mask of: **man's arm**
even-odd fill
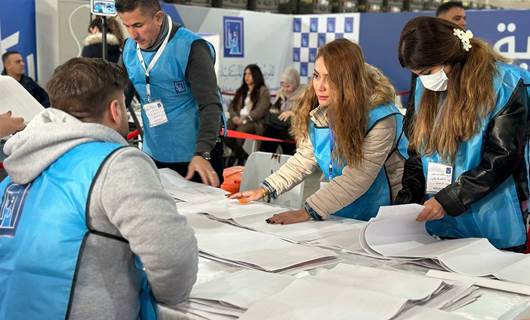
[[[186,79],[191,87],[192,93],[196,99],[199,107],[199,115],[200,119],[198,139],[196,145],[196,152],[211,152],[215,145],[220,132],[222,108],[218,89],[216,76],[214,68],[214,60],[210,52],[208,44],[203,40],[197,40],[192,45],[186,71]]]
[[[130,80],[128,83],[128,85],[125,89],[125,98],[126,106],[130,106],[131,103],[136,93],[135,89]],[[123,55],[120,55],[118,62],[118,66],[122,67],[126,73],[128,73],[127,69],[124,64],[123,61]]]
[[[126,148],[118,151],[107,160],[97,178],[92,193],[90,205],[90,214],[93,226],[99,231],[115,233],[107,229],[114,226],[124,238],[128,240],[131,249],[141,260],[146,270],[147,276],[157,302],[165,305],[172,306],[186,299],[196,279],[198,256],[197,243],[193,231],[184,217],[178,214],[174,201],[164,190],[161,184],[157,169],[151,159],[145,153],[133,148]]]

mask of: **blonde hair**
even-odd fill
[[[373,107],[382,103],[394,101],[395,95],[394,89],[388,80],[375,68],[366,64],[361,49],[357,44],[345,39],[338,39],[327,44],[319,49],[317,59],[322,58],[329,75],[329,81],[332,98],[327,113],[329,122],[332,123],[331,130],[333,131],[335,147],[333,153],[333,158],[350,166],[354,167],[361,164],[364,156],[362,149],[367,127],[367,113]],[[298,106],[295,110],[292,128],[292,132],[298,142],[308,138],[308,124],[310,112],[319,105],[312,81],[306,88]]]

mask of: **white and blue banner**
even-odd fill
[[[367,13],[308,15],[285,15],[246,11],[164,4],[164,10],[172,16],[173,20],[184,25],[194,32],[218,35],[220,40],[217,56],[219,85],[223,91],[234,91],[241,85],[244,66],[256,62],[263,71],[267,84],[273,91],[278,88],[280,75],[286,67],[295,66],[302,75],[302,81],[306,82],[311,75],[318,48],[323,44],[338,38],[346,38],[359,43],[362,48],[367,61],[381,69],[392,81],[398,91],[408,91],[410,84],[410,72],[399,66],[397,47],[401,30],[408,20],[416,16],[423,15],[433,15],[433,12],[406,13]],[[530,10],[468,10],[467,14],[468,26],[476,37],[486,40],[497,50],[520,66],[528,69],[530,64]],[[0,5],[0,51],[19,50],[25,58],[28,74],[35,77],[36,50],[35,41],[35,0],[1,0]],[[36,33],[40,38],[48,35]]]
[[[299,71],[302,83],[307,83],[312,74],[317,53],[317,49],[324,44],[339,38],[345,38],[357,43],[359,42],[360,24],[360,13],[352,14],[314,15],[304,15],[294,16],[292,25],[293,39],[293,50],[292,54],[294,67]]]
[[[433,15],[432,11],[420,13],[401,13],[397,14],[387,13],[371,13],[361,14],[359,43],[363,50],[366,60],[370,63],[380,68],[392,81],[398,91],[408,91],[410,84],[410,72],[401,67],[398,60],[398,45],[400,32],[406,23],[414,17],[422,15]],[[483,39],[492,45],[495,49],[508,58],[513,59],[516,64],[527,70],[530,64],[530,10],[470,10],[466,11],[467,19],[467,27],[474,33],[474,37]]]
[[[0,3],[0,55],[8,51],[19,51],[25,59],[26,70],[26,74],[33,78],[37,78],[36,69],[36,41],[35,18],[35,0],[2,0]],[[0,59],[0,69],[4,70],[2,64]]]
[[[217,55],[217,61],[219,65],[218,78],[219,86],[223,92],[234,92],[241,86],[243,77],[244,68],[249,64],[258,64],[263,74],[267,86],[274,92],[279,86],[280,76],[285,68],[292,65],[292,20],[294,16],[247,11],[208,8],[179,5],[173,5],[183,21],[184,25],[191,30],[200,34],[206,33],[219,35],[221,48]]]
[[[514,63],[528,70],[530,65],[530,11],[526,10],[524,11],[490,11],[486,17],[481,11],[473,12],[468,13],[468,27],[473,31],[475,35],[489,42],[495,49],[506,57],[514,60]]]

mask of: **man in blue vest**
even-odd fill
[[[145,153],[128,146],[125,138],[128,127],[123,91],[128,82],[124,69],[100,59],[74,58],[56,69],[48,85],[52,106],[35,117],[26,128],[7,141],[4,150],[8,156],[4,163],[8,176],[0,185],[0,319],[157,319],[157,303],[170,307],[186,299],[196,279],[197,265],[197,244],[192,230],[178,213],[173,200],[163,189],[154,163]]]
[[[124,46],[121,62],[125,68],[142,105],[142,116],[144,131],[143,150],[152,157],[159,168],[168,167],[189,179],[218,187],[222,174],[222,143],[219,136],[222,120],[222,110],[214,67],[215,53],[211,45],[189,30],[178,24],[172,22],[171,17],[162,11],[158,0],[116,0],[116,7],[119,15],[130,36]]]

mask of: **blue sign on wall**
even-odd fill
[[[485,40],[504,56],[514,60],[514,63],[526,69],[529,69],[530,63],[530,10],[522,11],[510,11],[472,12],[468,13],[468,27],[474,32],[475,36]]]
[[[37,78],[37,65],[35,19],[35,0],[2,0],[0,4],[0,55],[7,51],[19,51],[25,59],[26,69],[26,73],[33,78]]]
[[[223,39],[224,57],[244,57],[244,21],[242,17],[234,17],[224,16],[223,19],[223,32],[224,36]]]
[[[411,73],[400,66],[398,59],[398,47],[399,37],[402,29],[409,20],[417,16],[424,15],[433,15],[429,12],[423,13],[402,13],[398,14],[386,13],[369,13],[361,14],[359,43],[362,49],[367,62],[381,69],[386,76],[390,78],[395,87],[397,92],[409,90],[410,85]]]

